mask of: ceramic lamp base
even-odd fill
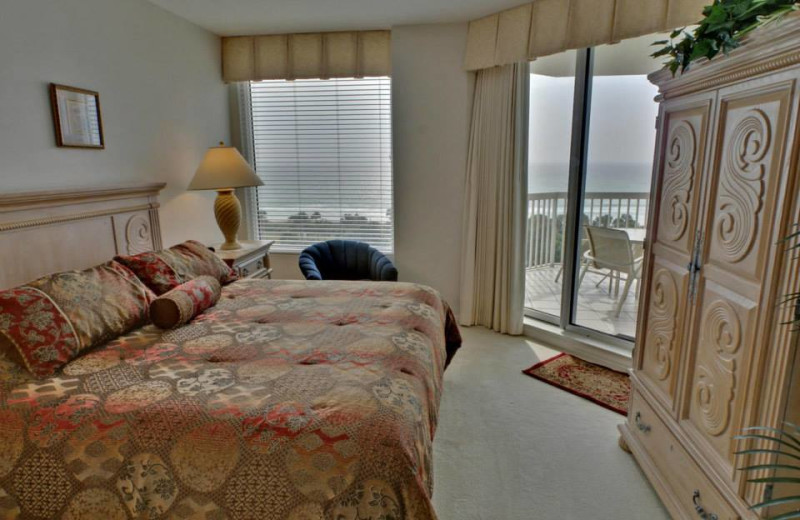
[[[239,200],[235,195],[233,189],[218,190],[214,206],[214,210],[217,223],[225,238],[225,242],[220,247],[221,250],[230,250],[241,249],[242,246],[237,242],[237,235],[241,220],[241,206]]]

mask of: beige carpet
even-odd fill
[[[624,418],[591,402],[522,374],[518,369],[552,357],[556,352],[520,338],[507,337],[481,328],[463,328],[464,345],[445,375],[445,388],[435,446],[435,478],[434,503],[440,520],[532,520],[536,519],[655,520],[670,518],[631,457],[617,446],[617,426]]]

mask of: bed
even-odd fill
[[[243,279],[224,287],[219,302],[185,326],[165,331],[148,324],[79,356],[50,378],[37,379],[12,360],[0,358],[0,518],[76,518],[387,519],[432,519],[432,448],[445,366],[461,342],[451,313],[438,293],[429,287],[408,283],[271,281]],[[160,185],[109,190],[65,191],[0,198],[0,249],[4,266],[0,288],[12,287],[46,272],[91,266],[114,256],[160,247],[156,198]],[[75,254],[88,231],[93,232],[91,249]],[[37,263],[14,261],[20,253],[37,257]]]

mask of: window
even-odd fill
[[[387,77],[374,78],[345,79],[274,80],[249,83],[250,128],[254,168],[265,184],[257,189],[254,205],[257,235],[261,239],[276,240],[275,251],[296,252],[315,242],[333,239],[350,239],[364,241],[389,254],[393,249],[391,125],[391,80]]]

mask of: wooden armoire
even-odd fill
[[[781,295],[800,290],[800,263],[782,241],[800,220],[798,199],[800,143],[800,16],[789,16],[780,23],[752,32],[741,47],[727,56],[695,64],[688,73],[673,76],[666,69],[649,77],[660,88],[658,128],[649,226],[628,421],[621,426],[621,445],[631,451],[673,518],[709,519],[756,518],[766,513],[748,508],[774,493],[800,495],[800,488],[777,490],[763,484],[750,483],[740,467],[772,461],[769,454],[735,455],[745,445],[735,437],[750,425],[781,427],[784,419],[798,416],[797,376],[794,384],[796,334],[785,324],[795,309],[778,303]]]

